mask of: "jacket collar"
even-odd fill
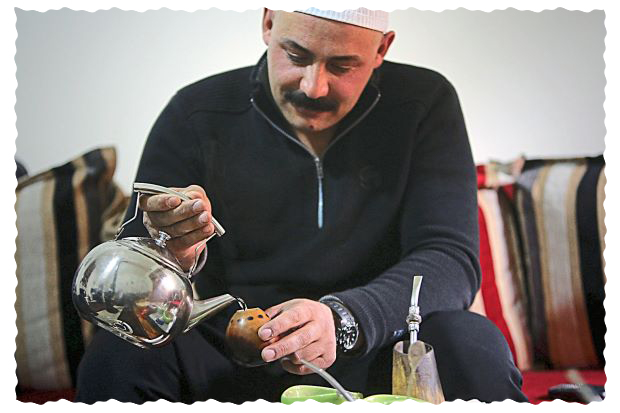
[[[252,92],[251,97],[263,113],[273,122],[288,132],[291,136],[295,136],[290,126],[279,109],[272,95],[268,79],[267,56],[266,51],[254,67],[250,75],[250,81],[252,85]],[[340,121],[336,131],[336,136],[346,130],[363,116],[366,116],[368,112],[376,103],[380,96],[380,91],[379,86],[381,73],[378,67],[373,73],[369,81],[352,110]]]

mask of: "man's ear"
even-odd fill
[[[262,34],[263,40],[266,45],[270,45],[269,44],[271,37],[271,32],[273,25],[273,20],[275,12],[272,10],[265,8],[264,10],[262,22]]]
[[[377,50],[377,54],[375,60],[375,64],[374,68],[379,67],[382,63],[386,54],[395,38],[395,31],[390,31],[385,33]]]

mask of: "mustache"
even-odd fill
[[[323,97],[316,99],[309,98],[305,93],[299,90],[291,91],[289,90],[284,93],[284,98],[289,102],[298,107],[315,111],[331,111],[337,109],[338,103],[331,99]]]

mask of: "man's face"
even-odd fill
[[[263,38],[268,47],[267,55],[270,87],[276,103],[286,119],[297,133],[310,135],[334,127],[356,104],[374,69],[380,65],[393,37],[393,31],[384,36],[380,32],[296,12],[292,13],[266,10],[263,20]]]

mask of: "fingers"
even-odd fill
[[[195,184],[184,188],[171,188],[188,196],[191,200],[183,200],[177,196],[167,194],[151,195],[141,195],[139,201],[139,206],[143,211],[143,223],[152,237],[156,237],[159,231],[163,231],[172,237],[167,242],[167,246],[176,257],[184,269],[188,269],[195,261],[196,251],[196,246],[214,233],[215,229],[211,221],[211,204],[203,189]]]
[[[285,305],[289,303],[290,302],[286,302],[271,307],[265,310],[265,313],[272,319],[278,315],[282,310],[284,306]]]
[[[153,226],[160,228],[168,227],[180,222],[196,216],[201,216],[202,220],[202,225],[204,225],[208,222],[208,218],[211,206],[208,200],[198,199],[196,200],[184,201],[174,208],[163,210],[155,210],[143,209],[148,216]]]
[[[178,231],[170,232],[171,230],[164,228],[163,231],[164,231],[174,237],[167,242],[168,248],[173,251],[181,251],[193,246],[202,241],[214,232],[214,226],[211,224],[201,227],[181,235],[171,235],[174,234],[178,234]]]
[[[324,349],[320,346],[314,345],[310,345],[289,355],[288,358],[289,362],[295,365],[303,365],[301,360],[312,361],[318,358],[325,358],[326,360],[331,357],[324,353]],[[335,361],[335,355],[334,353],[333,358],[332,362]]]
[[[273,336],[279,336],[295,328],[298,328],[312,319],[312,315],[307,306],[295,305],[294,300],[293,300],[274,307],[269,308],[266,312],[271,319],[269,322],[262,326],[259,332],[259,337],[264,340],[266,340]]]
[[[262,359],[268,362],[288,356],[289,360],[283,361],[288,371],[298,374],[308,374],[307,368],[302,365],[300,359],[312,361],[317,360],[318,365],[323,368],[328,368],[336,359],[336,343],[334,329],[333,317],[330,309],[325,305],[315,301],[304,299],[294,299],[276,306],[272,307],[265,311],[272,319],[260,328],[258,334],[264,342],[275,337],[280,339],[270,343],[261,351]]]
[[[199,229],[203,229],[205,234],[213,232],[214,228],[209,218],[209,214],[206,210],[201,212],[188,218],[169,225],[157,224],[159,228],[167,233],[173,238],[185,236]]]
[[[160,231],[164,231],[169,234],[172,238],[183,237],[191,233],[198,235],[196,231],[202,229],[203,236],[200,240],[213,233],[215,229],[209,217],[209,212],[203,210],[203,212],[177,222],[167,225],[165,223],[174,221],[179,216],[167,217],[158,217],[157,214],[167,214],[155,212],[144,213],[143,218],[143,223],[148,230],[151,236],[155,236]],[[188,243],[186,239],[185,244]]]
[[[191,199],[196,199],[200,198],[203,199],[207,199],[206,194],[206,193],[203,188],[197,185],[190,185],[190,186],[183,188],[177,188],[173,187],[172,189],[178,192],[184,193],[186,195]]]
[[[162,212],[178,207],[183,201],[180,197],[174,195],[166,194],[151,195],[143,194],[140,197],[139,207],[143,210],[149,212],[161,211]],[[195,185],[191,185],[185,188],[170,188],[178,192],[182,193],[192,200],[196,200],[200,199],[206,202],[208,206],[206,209],[210,210],[210,203],[204,190],[199,186]],[[188,203],[192,201],[184,201]]]
[[[264,360],[268,362],[278,359],[291,354],[297,351],[305,348],[314,342],[319,340],[321,331],[317,323],[310,322],[302,328],[298,329],[292,333],[287,335],[271,345],[262,350],[262,355]],[[313,351],[318,355],[322,354],[323,349],[305,350],[310,353]]]
[[[144,211],[143,218],[144,224],[152,235],[161,230],[169,234],[173,238],[182,237],[204,227],[204,234],[208,236],[214,231],[211,222],[211,204],[201,187],[193,185],[186,188],[174,189],[187,195],[192,199],[188,201],[183,201],[178,197],[165,194],[140,197],[140,208]],[[191,245],[190,240],[194,238],[189,238],[178,244]]]
[[[155,211],[167,211],[176,207],[180,205],[182,201],[180,197],[164,194],[159,195],[144,195],[140,196],[139,201],[139,207],[144,211],[150,212]]]

